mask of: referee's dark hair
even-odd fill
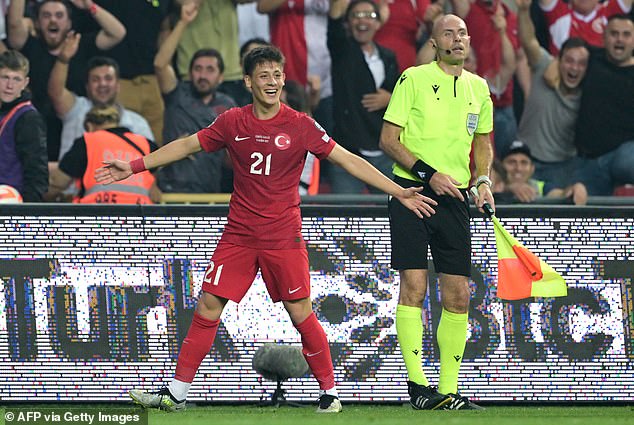
[[[285,63],[285,58],[281,51],[275,45],[269,45],[255,48],[245,55],[243,66],[244,75],[248,75],[250,76],[257,66],[257,65],[269,62],[279,63],[283,67]]]

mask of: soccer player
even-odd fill
[[[225,111],[212,124],[195,134],[169,143],[153,153],[129,163],[121,160],[106,161],[105,166],[96,172],[97,180],[105,184],[124,179],[134,174],[179,160],[202,150],[210,152],[225,148],[230,154],[234,171],[234,188],[227,225],[205,273],[202,290],[189,331],[181,346],[174,378],[168,386],[154,393],[132,390],[130,394],[134,401],[146,407],[156,407],[171,411],[184,408],[187,393],[201,362],[211,349],[222,311],[228,300],[240,302],[260,270],[273,302],[282,301],[301,337],[304,356],[320,387],[318,412],[329,413],[342,411],[335,384],[334,372],[327,338],[312,309],[307,251],[301,232],[300,200],[297,189],[307,151],[341,166],[356,177],[382,190],[398,200],[421,219],[434,213],[435,201],[419,194],[420,188],[404,189],[386,177],[364,160],[341,147],[311,118],[280,103],[285,76],[283,71],[284,57],[276,47],[267,46],[254,49],[244,59],[244,82],[252,92],[253,104]]]
[[[484,79],[463,69],[470,47],[470,40],[465,22],[455,15],[446,15],[435,22],[431,42],[436,51],[436,61],[406,70],[399,79],[385,114],[381,140],[381,148],[397,162],[394,167],[395,181],[405,187],[425,186],[424,193],[438,202],[436,215],[421,220],[391,200],[389,206],[392,247],[392,266],[400,273],[400,292],[396,315],[397,336],[409,378],[408,387],[411,405],[416,409],[444,409],[459,410],[480,408],[458,393],[458,374],[466,343],[470,292],[468,282],[471,266],[471,248],[467,191],[471,177],[469,155],[473,144],[479,195],[477,204],[480,209],[485,201],[494,206],[489,173],[493,155],[489,134],[493,128],[492,103],[487,83]],[[438,389],[431,387],[422,369],[422,306],[427,290],[428,248],[431,248],[435,269],[440,277],[442,313],[436,335],[440,351],[440,369]]]

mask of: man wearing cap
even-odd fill
[[[506,174],[506,179],[505,192],[513,194],[514,199],[522,203],[528,203],[533,202],[540,197],[571,199],[574,204],[579,205],[584,205],[587,201],[587,192],[585,186],[581,183],[577,182],[564,188],[557,188],[551,183],[547,183],[533,178],[535,167],[530,149],[526,144],[519,140],[515,140],[502,158],[502,164]]]

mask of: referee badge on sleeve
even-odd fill
[[[473,135],[478,125],[479,118],[479,114],[468,113],[467,116],[466,124],[467,130],[469,135]]]

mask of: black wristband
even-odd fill
[[[428,183],[431,178],[432,178],[433,174],[438,171],[432,167],[419,159],[415,163],[412,167],[411,170],[415,175],[423,181],[423,183]]]

